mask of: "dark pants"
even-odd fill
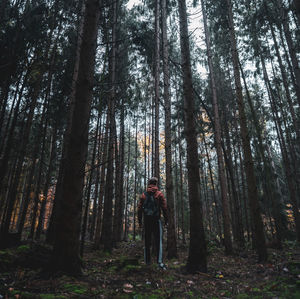
[[[156,217],[150,216],[144,216],[145,241],[145,249],[144,253],[145,263],[149,264],[151,260],[151,252],[152,236],[153,236],[155,248],[157,259],[157,263],[162,263],[162,227],[161,220]]]

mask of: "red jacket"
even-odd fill
[[[166,200],[162,192],[157,189],[159,188],[155,185],[148,185],[147,189],[147,193],[151,193],[154,194],[154,198],[156,199],[158,207],[159,207],[159,211],[163,211],[162,212],[166,223],[168,221],[167,204]],[[140,199],[138,205],[138,219],[140,226],[142,222],[143,207],[142,209],[145,199],[146,201],[146,196],[144,192],[140,197]],[[159,212],[159,216],[160,218],[160,214]]]

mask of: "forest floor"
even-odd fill
[[[208,268],[208,273],[186,274],[184,266],[187,258],[187,247],[179,247],[179,259],[166,260],[167,270],[158,269],[156,263],[146,267],[143,261],[143,246],[142,241],[121,243],[111,254],[105,254],[101,251],[94,251],[87,247],[84,259],[84,273],[82,277],[74,277],[63,275],[46,277],[41,270],[41,266],[49,256],[50,249],[38,244],[24,245],[14,248],[0,251],[0,298],[39,298],[43,299],[82,298],[109,298],[138,299],[147,298],[151,299],[160,298],[233,298],[241,299],[251,298],[300,298],[300,247],[293,242],[285,243],[284,250],[269,249],[269,261],[263,264],[257,263],[256,255],[250,250],[236,256],[226,256],[222,249],[209,245]]]

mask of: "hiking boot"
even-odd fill
[[[167,268],[165,264],[161,263],[158,264],[159,269],[163,270],[167,270]]]

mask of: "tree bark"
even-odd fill
[[[112,38],[111,42],[112,44],[110,60],[110,91],[108,108],[109,116],[109,129],[108,152],[108,159],[106,179],[105,190],[104,204],[103,217],[102,234],[101,238],[103,242],[104,247],[104,251],[111,252],[113,247],[112,220],[112,212],[114,193],[113,183],[114,179],[114,161],[113,163],[114,155],[115,129],[115,102],[116,92],[115,88],[116,80],[116,36],[117,14],[117,1],[113,1],[111,9],[112,15]]]
[[[185,0],[178,0],[180,25],[181,62],[183,74],[184,113],[185,119],[185,135],[187,147],[187,158],[188,184],[190,208],[190,237],[189,254],[187,264],[187,268],[188,272],[195,272],[199,271],[203,272],[207,272],[206,245],[205,234],[203,224],[203,220],[202,205],[200,197],[200,187],[198,145],[197,140],[195,117],[195,104],[193,91],[192,78],[190,55],[188,30],[187,21],[186,3]]]
[[[158,178],[158,186],[160,182],[160,168],[159,141],[159,89],[160,75],[159,71],[160,59],[160,25],[159,27],[160,21],[160,0],[155,0],[155,95],[154,99],[155,105],[155,114],[154,143],[154,176]]]
[[[178,257],[177,250],[177,246],[175,226],[174,203],[173,177],[172,172],[172,163],[171,140],[171,104],[169,91],[170,87],[169,76],[168,48],[167,24],[166,23],[167,19],[166,8],[166,0],[162,0],[162,39],[163,61],[164,87],[164,94],[165,116],[165,146],[166,168],[166,194],[168,210],[168,216],[167,239],[167,243],[168,253],[167,257],[170,259]]]
[[[86,158],[88,143],[88,132],[93,86],[93,77],[95,60],[96,40],[98,28],[99,10],[99,2],[95,0],[87,0],[84,20],[81,51],[79,57],[79,66],[74,101],[74,107],[70,131],[70,136],[66,152],[66,162],[62,180],[62,193],[60,205],[60,210],[57,215],[57,221],[55,229],[54,248],[52,262],[54,269],[63,271],[74,274],[81,274],[81,261],[79,256],[81,211]]]

